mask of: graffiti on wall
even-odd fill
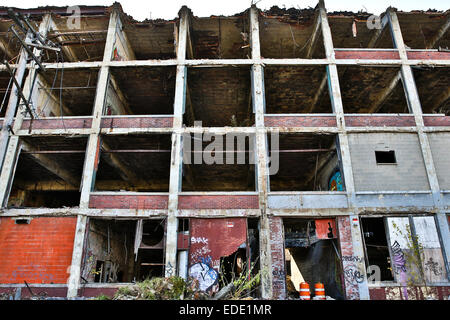
[[[329,191],[343,191],[343,185],[342,181],[341,172],[340,171],[336,171],[331,177],[329,181]]]
[[[364,280],[364,276],[361,272],[356,266],[350,265],[344,268],[344,276],[347,282],[351,283],[355,283],[358,284],[363,282]]]
[[[397,274],[406,273],[406,262],[403,251],[402,250],[399,243],[396,241],[392,244],[391,248],[393,257],[393,264],[394,270]]]
[[[435,276],[439,276],[442,275],[443,271],[442,266],[439,265],[439,263],[433,260],[433,257],[430,257],[426,263],[425,261],[425,271],[427,271],[432,272]]]
[[[190,276],[197,280],[199,284],[199,289],[203,291],[210,292],[214,286],[218,283],[218,272],[213,268],[211,256],[202,257],[200,262],[196,263],[190,267],[189,272]]]
[[[17,269],[12,272],[9,280],[14,283],[18,283],[23,281],[20,279],[27,279],[28,282],[37,283],[49,283],[54,280],[54,276],[48,272],[38,271],[43,268],[38,265],[32,264],[25,266],[18,266]]]

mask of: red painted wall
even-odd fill
[[[245,243],[247,238],[247,220],[244,218],[228,218],[204,219],[192,218],[190,221],[190,239],[189,262],[189,275],[199,280],[201,289],[208,292],[215,292],[218,288],[217,283],[219,278],[220,262],[220,258],[228,256],[235,252],[241,244]]]
[[[0,218],[0,283],[19,283],[23,284],[24,280],[28,283],[47,283],[64,284],[69,276],[68,269],[71,263],[76,224],[76,217],[59,217],[55,218],[45,217],[35,218],[31,220],[30,224],[15,224],[14,220],[8,217]]]

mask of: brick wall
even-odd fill
[[[367,51],[363,50],[357,51],[351,50],[347,51],[343,50],[337,50],[336,52],[335,50],[335,55],[336,59],[400,59],[398,51],[373,51],[375,50]]]
[[[272,275],[273,297],[271,298],[278,300],[286,298],[286,277],[285,268],[284,245],[284,241],[283,222],[281,217],[269,217],[270,237],[270,243],[272,263]]]
[[[444,190],[450,190],[450,133],[429,133],[428,136],[432,153],[433,160],[438,178],[440,188]]]
[[[89,208],[100,208],[105,209],[109,208],[116,209],[168,209],[168,195],[101,195],[91,195],[89,202]]]
[[[336,117],[332,116],[307,116],[309,117],[303,116],[265,116],[264,118],[265,126],[270,127],[336,127]]]
[[[35,119],[32,121],[28,120],[24,120],[22,124],[21,129],[30,129],[30,125],[32,129],[65,129],[63,128],[72,129],[76,129],[91,128],[92,124],[92,118],[80,118],[76,119],[72,118],[64,118],[64,120],[58,119]]]
[[[399,191],[418,190],[429,190],[429,186],[418,138],[417,134],[399,133],[365,133],[361,134],[349,134],[349,144],[355,187],[356,191],[370,191],[395,190]],[[397,164],[391,164],[377,165],[375,157],[375,151],[388,151],[394,149],[396,158]]]
[[[399,116],[395,115],[389,116],[380,116],[372,115],[370,116],[345,116],[345,122],[347,126],[352,127],[370,126],[383,127],[385,126],[390,127],[394,127],[396,126],[401,127],[410,126],[414,127],[416,125],[415,122],[414,116]]]
[[[106,118],[102,119],[101,124],[101,128],[167,128],[172,127],[173,123],[173,119],[172,115],[167,117],[152,117],[132,118],[134,117],[126,118]]]
[[[450,116],[425,116],[423,117],[424,121],[424,125],[427,126],[450,126]]]
[[[55,218],[45,217],[35,218],[31,220],[30,224],[15,224],[15,221],[8,217],[0,218],[0,283],[23,283],[24,279],[28,283],[50,283],[61,284],[66,283],[69,274],[67,271],[71,263],[76,223],[76,217],[59,217]]]
[[[257,195],[180,195],[178,202],[178,208],[181,209],[256,209],[259,207]]]

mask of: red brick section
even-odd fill
[[[395,299],[404,300],[403,290],[399,290],[399,287],[381,287],[379,288],[369,288],[369,294],[371,300],[387,300],[387,298],[395,295]],[[428,290],[437,294],[437,299],[442,300],[446,300],[450,293],[450,286],[438,286],[434,287],[429,285]],[[409,294],[408,298],[414,297],[418,297],[418,300],[424,300],[423,296],[420,292],[417,287],[411,287],[407,289],[414,292],[414,294]]]
[[[285,267],[284,246],[283,223],[281,217],[269,217],[270,237],[270,242],[272,265],[272,269],[269,271],[272,272],[273,299],[278,300],[286,298],[286,278]]]
[[[104,288],[100,287],[90,288],[82,287],[82,288],[78,290],[78,296],[85,297],[97,297],[101,295],[105,295],[111,298],[114,297],[115,294],[119,287],[106,287]]]
[[[381,127],[385,126],[388,127],[402,127],[415,126],[415,121],[414,116],[399,116],[395,115],[389,116],[378,116],[345,116],[345,120],[346,126],[353,127],[362,127],[366,126]]]
[[[338,50],[336,51],[335,52],[335,58],[338,59],[400,59],[398,51],[386,51],[378,50],[380,51],[372,50],[369,51],[363,50],[358,51],[354,50],[347,50],[349,51],[343,50]]]
[[[408,59],[415,60],[427,59],[434,60],[449,60],[450,58],[450,52],[429,51],[407,51],[407,55]]]
[[[168,195],[90,195],[89,208],[110,209],[168,209]]]
[[[102,119],[101,124],[101,128],[168,128],[173,126],[173,117],[167,116],[169,117],[151,117],[129,118],[106,118]]]
[[[69,275],[68,268],[71,263],[76,223],[77,219],[74,217],[45,217],[35,218],[31,220],[30,224],[15,224],[15,221],[8,217],[0,218],[0,283],[18,283],[22,284],[25,282],[39,284],[43,283],[48,284],[52,283],[59,284],[65,284]]]
[[[30,129],[30,125],[32,129],[62,129],[66,128],[69,129],[76,129],[91,128],[92,124],[92,118],[82,118],[76,119],[70,118],[72,119],[35,119],[32,121],[28,120],[24,120],[22,124],[21,129]]]
[[[423,116],[425,126],[450,126],[450,116]]]
[[[40,295],[48,297],[67,297],[67,287],[44,287],[40,286],[38,287],[30,285],[31,290],[34,295]],[[17,290],[17,286],[13,286],[9,287],[0,287],[0,294],[5,293],[14,296]],[[21,292],[21,299],[28,298],[32,296],[28,289],[26,287],[22,287]]]
[[[332,116],[264,116],[265,126],[270,127],[336,127],[336,117]]]
[[[257,195],[180,195],[178,199],[178,209],[256,209],[259,207]]]
[[[350,259],[342,261],[342,265],[344,273],[344,281],[345,293],[346,299],[351,300],[360,300],[358,283],[355,280],[354,276],[358,269],[356,263]],[[341,256],[347,256],[351,257],[354,256],[352,240],[351,231],[351,226],[350,217],[337,217],[338,231],[339,241]]]

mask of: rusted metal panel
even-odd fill
[[[335,219],[317,219],[316,221],[315,219],[316,234],[318,239],[325,239],[336,238],[336,223]]]
[[[209,292],[214,292],[218,290],[218,285],[220,265],[220,258],[228,256],[237,250],[241,245],[246,244],[247,234],[247,220],[244,218],[230,218],[226,219],[190,219],[190,239],[189,262],[189,275],[195,278],[199,281],[200,289]]]

